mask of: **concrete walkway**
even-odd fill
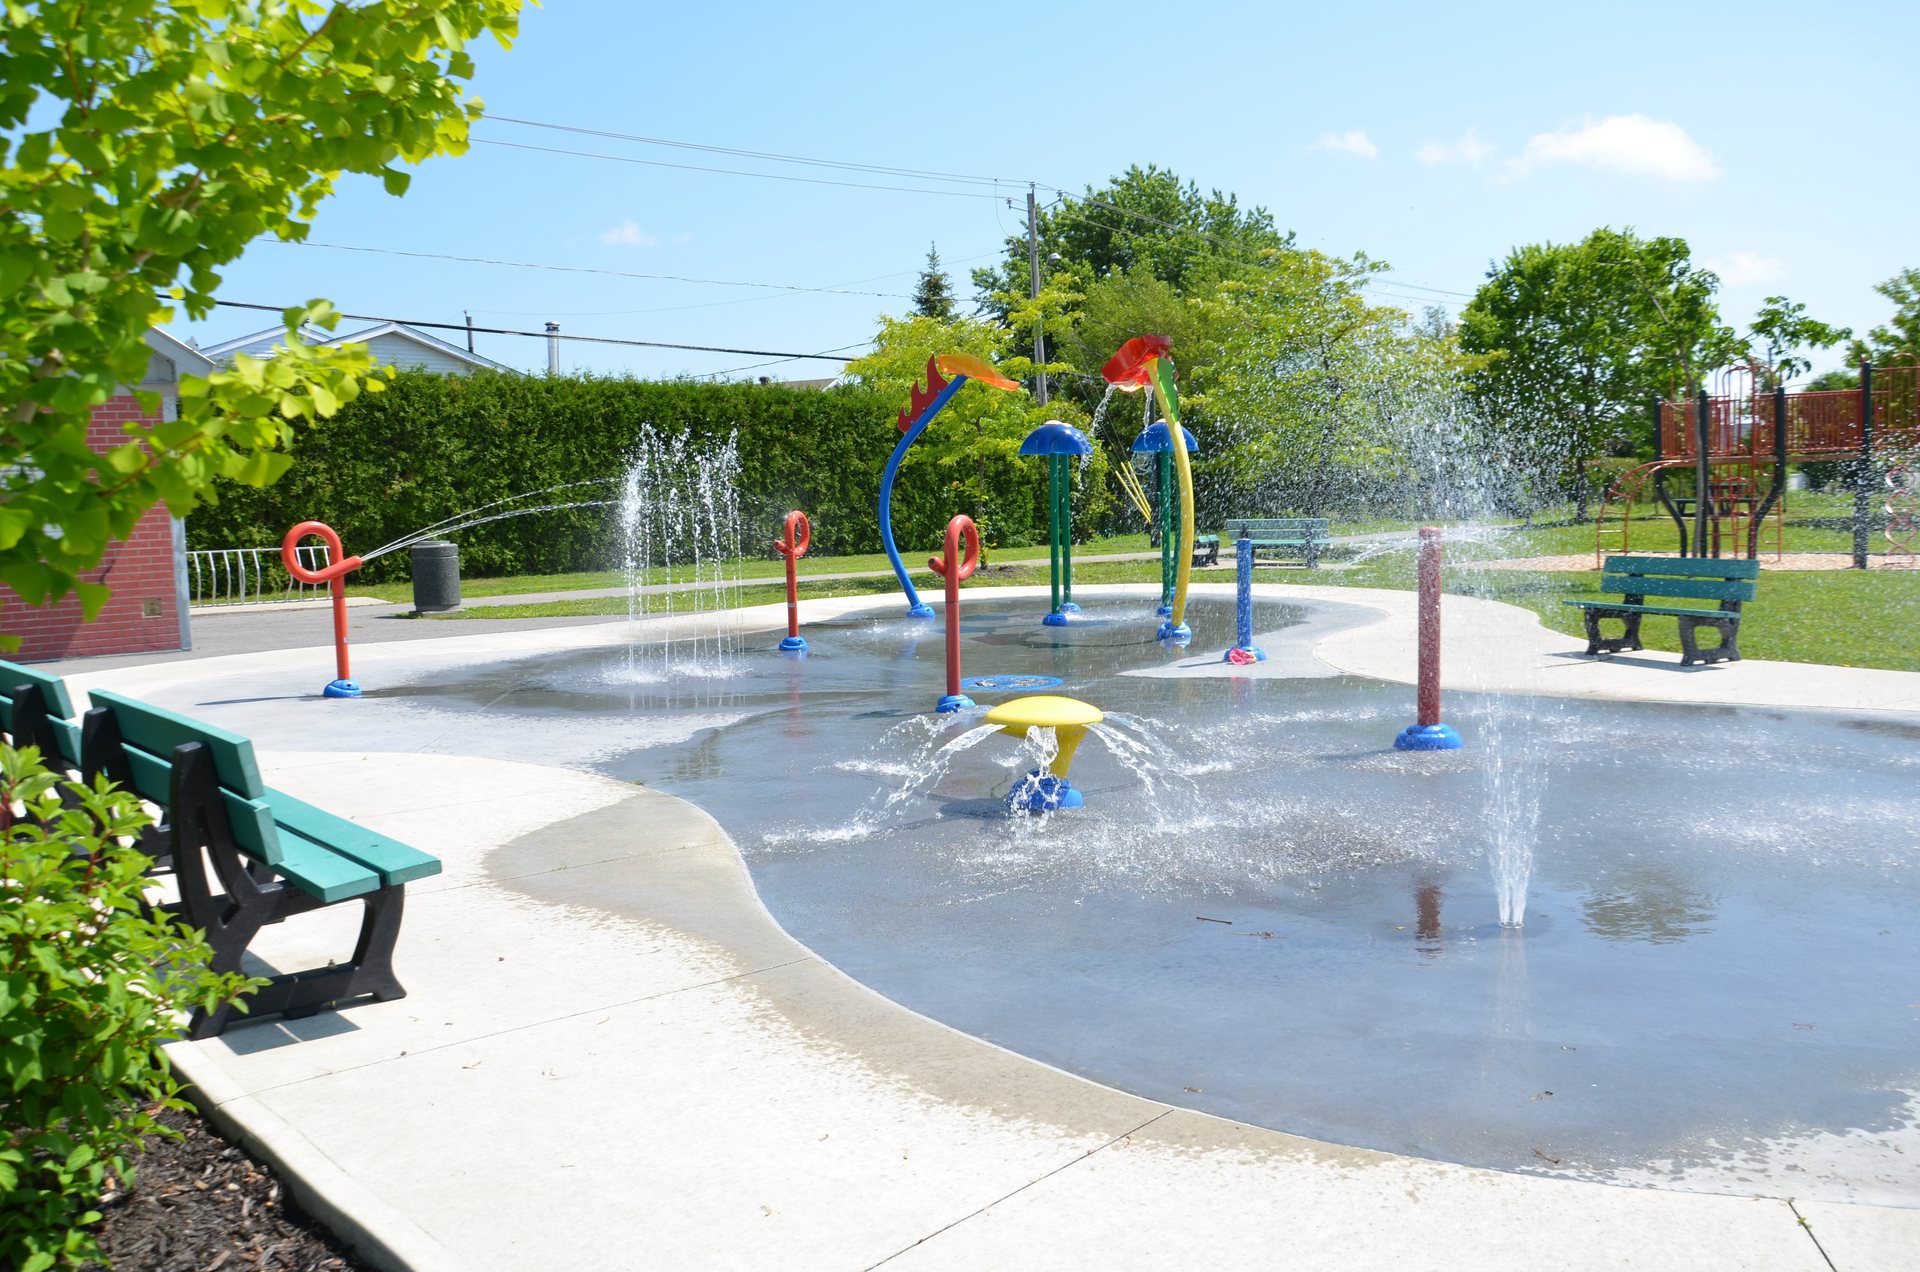
[[[1218,1268],[1574,1269],[1907,1269],[1920,1249],[1920,1211],[1572,1184],[1355,1150],[1236,1124],[1097,1086],[960,1034],[866,991],[787,936],[763,909],[734,846],[707,813],[672,797],[574,770],[411,750],[370,755],[352,716],[233,696],[266,683],[306,695],[325,674],[311,648],[100,672],[82,678],[226,722],[259,721],[262,744],[299,737],[305,749],[263,752],[270,783],[442,856],[447,873],[413,886],[399,958],[410,997],[295,1021],[264,1021],[170,1051],[221,1120],[292,1172],[305,1196],[383,1266],[424,1268]],[[1698,673],[1562,658],[1572,639],[1543,631],[1530,612],[1449,598],[1447,637],[1451,686],[1519,691],[1692,700],[1920,711],[1920,675],[1749,663]],[[1411,680],[1412,599],[1401,594],[1284,586],[1268,593],[1353,605],[1359,621],[1330,624],[1317,653],[1347,671]],[[480,634],[368,648],[363,678],[413,665],[622,643],[625,624]],[[259,947],[269,962],[321,956],[350,942],[356,915],[327,912],[271,930]],[[809,603],[809,618],[899,604],[871,597]],[[784,617],[771,605],[737,615],[742,630],[768,630]]]

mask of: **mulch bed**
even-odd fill
[[[134,1188],[110,1191],[101,1203],[100,1240],[116,1272],[217,1272],[221,1269],[274,1269],[280,1272],[368,1272],[369,1267],[291,1203],[274,1173],[217,1133],[195,1113],[167,1111],[158,1120],[181,1133],[181,1138],[150,1137],[136,1161]]]

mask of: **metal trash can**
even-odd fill
[[[458,546],[452,542],[439,540],[425,540],[411,546],[410,553],[414,613],[435,613],[457,609],[461,601]]]

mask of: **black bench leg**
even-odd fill
[[[1737,646],[1738,619],[1713,617],[1700,619],[1684,618],[1680,620],[1680,633],[1683,650],[1683,666],[1692,665],[1696,662],[1710,664],[1722,661],[1737,661],[1742,659]],[[1717,642],[1713,647],[1703,648],[1699,645],[1696,633],[1701,626],[1717,631]]]
[[[405,997],[407,992],[395,976],[392,965],[392,955],[400,931],[404,908],[404,887],[387,887],[366,898],[365,914],[354,957],[356,992],[370,995],[378,1001],[389,1001]]]
[[[1617,613],[1588,609],[1583,611],[1584,622],[1589,643],[1585,652],[1589,655],[1641,650],[1640,627],[1642,615],[1635,613]],[[1600,624],[1603,619],[1618,619],[1623,625],[1623,634],[1616,638],[1605,637],[1601,631]]]

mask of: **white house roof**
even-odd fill
[[[400,322],[385,322],[360,330],[340,335],[332,335],[309,324],[301,328],[299,337],[311,344],[333,347],[371,343],[376,340],[407,342],[433,355],[470,368],[508,372],[514,369]],[[207,346],[201,352],[218,363],[230,364],[236,354],[243,353],[259,359],[270,358],[274,347],[285,339],[284,326],[276,326]]]
[[[172,364],[177,376],[182,374],[204,377],[214,368],[214,362],[206,354],[158,327],[152,327],[145,333],[145,341],[152,352]]]

